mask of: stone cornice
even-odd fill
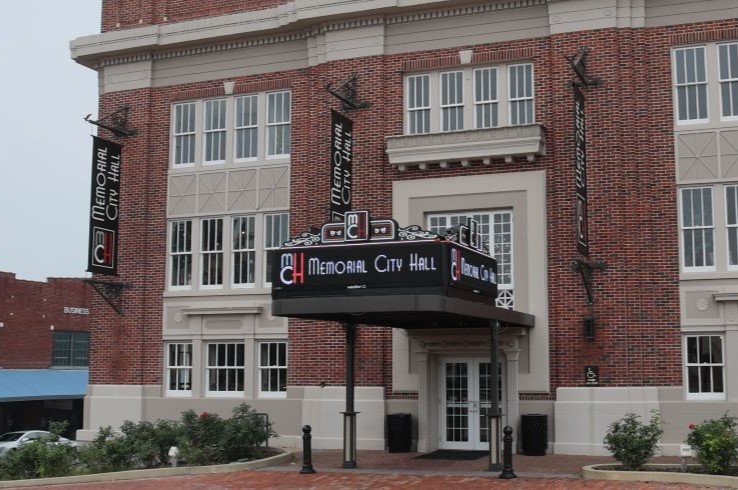
[[[169,59],[200,54],[226,51],[270,44],[297,41],[325,33],[361,27],[396,24],[469,15],[544,5],[552,0],[518,0],[489,2],[455,8],[456,2],[449,0],[322,0],[315,2],[296,0],[270,9],[183,21],[176,23],[138,27],[77,38],[70,43],[71,57],[79,63],[93,68],[140,61]],[[366,13],[366,17],[335,21],[316,26],[323,18],[352,17]],[[392,15],[392,11],[399,9],[406,11],[411,8],[419,11]]]

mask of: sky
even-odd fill
[[[92,143],[95,127],[82,119],[88,114],[97,119],[97,73],[70,60],[69,41],[78,37],[99,33],[101,0],[36,0],[4,3],[0,35],[0,271],[15,273],[18,279],[45,281],[47,277],[88,277],[86,251],[88,236]]]

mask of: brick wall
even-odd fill
[[[0,347],[0,368],[9,369],[46,369],[52,365],[53,328],[57,331],[68,331],[85,332],[89,331],[91,314],[64,313],[64,307],[83,308],[90,309],[91,288],[80,279],[74,278],[49,278],[47,283],[17,279],[14,273],[0,272]]]

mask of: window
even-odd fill
[[[497,91],[497,68],[482,68],[474,70],[474,88],[475,122],[474,127],[478,129],[496,127],[498,126],[498,110],[497,106],[498,102]]]
[[[89,343],[89,332],[53,331],[53,353],[52,366],[57,367],[86,367],[90,364],[88,363]]]
[[[172,109],[172,163],[175,168],[199,165],[220,165],[229,163],[262,162],[268,159],[285,159],[289,157],[291,142],[291,93],[287,91],[276,91],[173,104]]]
[[[223,256],[223,220],[219,218],[201,220],[201,253],[202,275],[201,285],[204,286],[218,287],[222,286]]]
[[[687,397],[691,399],[725,399],[724,382],[723,337],[719,335],[686,336],[686,350],[685,355],[686,361]]]
[[[405,127],[406,134],[421,134],[462,130],[471,128],[478,129],[498,127],[501,121],[506,121],[510,125],[527,125],[535,122],[533,65],[529,63],[479,68],[466,68],[453,71],[411,75],[406,78],[405,96],[406,118]],[[467,94],[474,94],[468,98]]]
[[[233,285],[237,287],[240,286],[253,286],[255,274],[255,216],[246,216],[233,218]]]
[[[691,47],[674,50],[674,61],[677,109],[677,117],[679,122],[697,122],[707,120],[708,116],[707,97],[707,81],[705,55],[705,47]]]
[[[173,129],[173,159],[174,165],[182,166],[194,164],[195,158],[195,103],[185,103],[183,104],[175,104],[173,110],[174,114]]]
[[[204,163],[219,163],[225,161],[226,135],[226,99],[219,99],[217,100],[209,100],[204,102]]]
[[[167,390],[168,394],[179,395],[190,395],[192,387],[192,343],[173,343],[168,345],[166,370],[167,376]]]
[[[738,268],[738,186],[734,185],[729,185],[725,187],[726,193],[726,231],[727,237],[728,267],[734,269]]]
[[[207,365],[206,369],[207,387],[207,391],[209,395],[221,395],[230,396],[236,394],[242,394],[244,390],[244,343],[211,343],[207,345]]]
[[[267,127],[268,131],[267,144],[268,148],[267,155],[269,156],[286,155],[290,153],[290,127],[291,123],[290,92],[277,92],[268,94],[267,99],[268,104],[267,111]]]
[[[267,214],[259,213],[231,216],[169,221],[169,231],[168,287],[170,291],[188,291],[194,289],[215,290],[270,287],[270,259],[268,251],[276,249],[289,239],[289,214],[284,212]],[[193,254],[192,247],[192,237],[199,241],[199,247]],[[197,279],[192,283],[193,276]]]
[[[533,76],[532,72],[533,68],[532,64],[522,64],[520,65],[514,65],[509,68],[509,101],[510,99],[509,121],[510,125],[521,125],[533,123]]]
[[[264,259],[263,263],[266,265],[264,279],[264,283],[271,283],[270,276],[272,266],[269,251],[279,248],[282,244],[288,240],[289,226],[287,213],[265,215],[264,251]]]
[[[681,189],[681,216],[683,256],[683,266],[685,271],[704,271],[715,270],[714,253],[714,234],[712,195],[712,188],[708,187]]]
[[[192,231],[192,222],[189,220],[173,221],[170,225],[170,287],[191,287],[192,259],[191,245]]]
[[[259,359],[258,363],[259,373],[259,396],[264,397],[286,397],[287,369],[287,342],[263,342],[259,344]]]
[[[496,301],[497,306],[512,309],[514,305],[513,284],[513,220],[512,211],[508,210],[477,212],[446,214],[434,214],[428,216],[428,230],[439,235],[444,235],[447,229],[464,224],[470,216],[479,223],[479,232],[485,245],[489,246],[492,255],[498,262],[498,295]]]
[[[732,43],[718,45],[719,80],[720,86],[721,112],[721,117],[725,119],[738,117],[738,43]]]
[[[408,76],[407,85],[408,134],[421,134],[430,132],[430,100],[429,93],[430,75]]]

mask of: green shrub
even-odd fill
[[[69,422],[52,422],[49,428],[50,436],[46,437],[23,444],[10,452],[0,459],[0,480],[7,480],[30,479],[74,475],[78,456],[77,448],[69,444],[58,444],[60,434],[66,430]]]
[[[198,415],[192,409],[181,413],[182,434],[179,443],[179,457],[189,465],[204,465],[221,463],[227,460],[221,449],[226,427],[222,418],[217,414],[203,412]]]
[[[738,460],[738,434],[735,429],[738,424],[737,418],[726,414],[716,420],[708,420],[695,426],[690,426],[692,429],[687,438],[686,442],[694,449],[698,461],[707,473],[727,475],[731,473],[732,467]]]
[[[644,425],[637,414],[628,413],[622,418],[610,424],[603,441],[605,446],[622,465],[627,470],[635,471],[640,470],[647,460],[655,454],[657,446],[663,432],[663,425],[659,412],[653,411],[648,425]]]
[[[265,415],[258,413],[245,404],[241,404],[233,409],[231,418],[227,419],[222,446],[222,450],[227,461],[235,461],[241,459],[254,457],[256,449],[260,446],[267,443],[268,439],[277,435],[272,428],[272,422],[267,423]]]

